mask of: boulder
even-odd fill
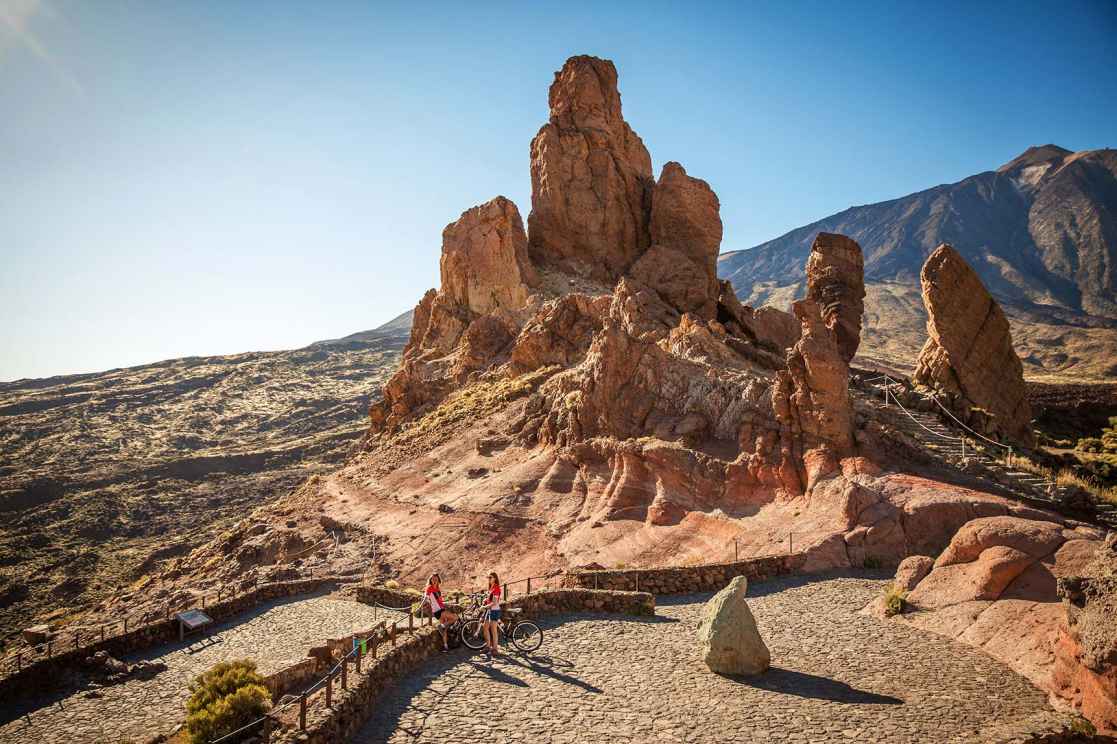
[[[995,546],[1008,546],[1036,559],[1042,558],[1052,554],[1065,542],[1065,538],[1062,526],[1055,522],[1035,520],[1009,516],[995,516],[971,520],[962,526],[953,537],[949,545],[935,561],[935,568],[974,561],[986,550]]]
[[[806,267],[807,287],[807,297],[818,304],[825,324],[833,336],[846,363],[853,359],[859,345],[865,294],[864,283],[864,267],[861,249],[857,242],[843,235],[820,232],[813,243]]]
[[[650,246],[649,227],[652,192],[654,184],[650,155],[639,137],[623,119],[614,63],[591,56],[576,56],[569,58],[555,77],[549,93],[550,119],[531,142],[532,209],[528,219],[530,255],[537,265],[554,267],[611,284],[639,258]]]
[[[899,591],[910,592],[932,569],[934,565],[934,559],[927,556],[917,556],[906,557],[898,566],[892,583]]]
[[[771,655],[759,632],[754,618],[745,600],[747,589],[747,579],[743,576],[735,578],[706,604],[698,631],[698,638],[701,644],[703,659],[709,668],[716,673],[730,675],[754,675],[762,673],[770,667]]]
[[[936,390],[962,419],[981,418],[987,431],[999,439],[1027,447],[1035,446],[1035,438],[1031,423],[1032,413],[1022,372],[1022,365],[1014,349],[1008,320],[974,271],[952,246],[943,244],[930,255],[921,271],[922,296],[928,315],[928,339],[919,355],[913,376],[914,383]]]
[[[53,632],[50,624],[41,624],[27,628],[22,631],[22,637],[28,644],[35,645],[44,643],[53,637]]]

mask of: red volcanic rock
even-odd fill
[[[643,283],[656,289],[666,302],[682,313],[692,313],[706,320],[715,319],[720,288],[716,273],[716,262],[722,237],[722,225],[717,197],[705,181],[688,176],[682,166],[673,161],[665,165],[653,191],[650,228],[652,246],[631,267],[631,276]]]
[[[934,565],[934,559],[927,556],[910,556],[902,560],[897,568],[892,584],[900,591],[909,592],[917,586],[921,580],[929,574]]]
[[[864,267],[861,249],[857,242],[843,235],[820,232],[813,243],[806,267],[808,291],[806,296],[819,305],[826,325],[835,338],[843,357],[847,363],[853,358],[859,345],[865,293],[864,284]]]
[[[996,546],[1006,546],[1037,559],[1051,554],[1065,542],[1063,526],[1053,522],[1024,519],[1008,516],[995,516],[970,521],[957,531],[948,547],[935,562],[935,568],[974,561],[989,548]]]
[[[802,485],[809,489],[818,477],[836,469],[838,459],[853,454],[853,415],[848,388],[849,367],[825,324],[818,305],[813,300],[805,299],[794,303],[793,310],[801,324],[802,336],[787,356],[787,369],[778,373],[772,399],[773,410],[780,425],[786,453],[793,462],[803,461]]]
[[[550,121],[542,127],[531,143],[532,210],[528,218],[530,255],[539,266],[552,266],[611,283],[629,268],[650,246],[648,229],[654,183],[650,156],[642,141],[622,118],[616,70],[611,61],[585,56],[571,57],[556,74],[549,93]]]
[[[756,310],[739,302],[730,281],[721,281],[718,303],[718,319],[732,335],[740,336],[750,341],[759,347],[783,357],[786,350],[792,347],[801,335],[800,323],[793,315],[771,307],[766,307]]]
[[[443,233],[443,248],[440,266],[442,291],[453,302],[479,314],[486,314],[498,308],[517,309],[526,303],[530,288],[538,284],[537,274],[528,257],[527,239],[519,213],[515,205],[502,195],[484,204],[465,211],[457,221],[447,226]]]
[[[1111,532],[1102,548],[1096,551],[1093,562],[1074,575],[1060,579],[1058,591],[1063,600],[1065,616],[1060,626],[1052,678],[1056,693],[1068,701],[1094,724],[1101,734],[1117,736],[1117,534]]]
[[[983,425],[989,433],[1006,440],[1026,446],[1034,446],[1035,440],[1031,424],[1032,414],[1022,373],[1022,365],[1013,347],[1009,324],[1001,308],[990,295],[975,272],[951,246],[944,244],[931,254],[921,270],[922,295],[928,314],[928,339],[920,353],[913,377],[914,381],[943,393],[963,417],[969,417],[973,408],[984,412],[992,419]]]
[[[571,294],[545,303],[525,325],[516,340],[511,356],[512,369],[518,374],[551,365],[572,366],[584,358],[594,335],[600,329],[611,300],[607,296],[593,298],[579,294]]]
[[[983,551],[970,562],[935,567],[910,593],[907,599],[911,604],[921,609],[938,609],[973,600],[997,600],[1012,581],[1022,574],[1036,559],[1022,551],[1003,545],[995,545]]]

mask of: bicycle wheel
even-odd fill
[[[543,642],[543,634],[541,629],[535,624],[529,621],[523,621],[516,624],[512,631],[510,638],[515,647],[524,652],[531,652],[537,650]]]
[[[486,642],[484,637],[482,621],[478,619],[473,619],[464,623],[461,630],[461,640],[467,647],[473,650],[479,650],[485,646]]]

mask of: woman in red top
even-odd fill
[[[435,573],[430,576],[424,594],[423,603],[427,604],[434,617],[439,620],[444,652],[448,651],[447,627],[453,624],[457,616],[445,608],[440,589],[440,576]]]
[[[485,624],[484,632],[490,659],[498,653],[498,627],[501,617],[501,587],[498,575],[492,571],[488,577],[489,584],[487,597],[483,605],[488,608],[488,620]]]

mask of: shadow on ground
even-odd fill
[[[862,705],[903,705],[904,701],[898,698],[874,693],[858,689],[840,681],[794,670],[773,667],[763,674],[747,677],[719,675],[736,683],[773,692],[805,698],[824,700],[840,703]]]

